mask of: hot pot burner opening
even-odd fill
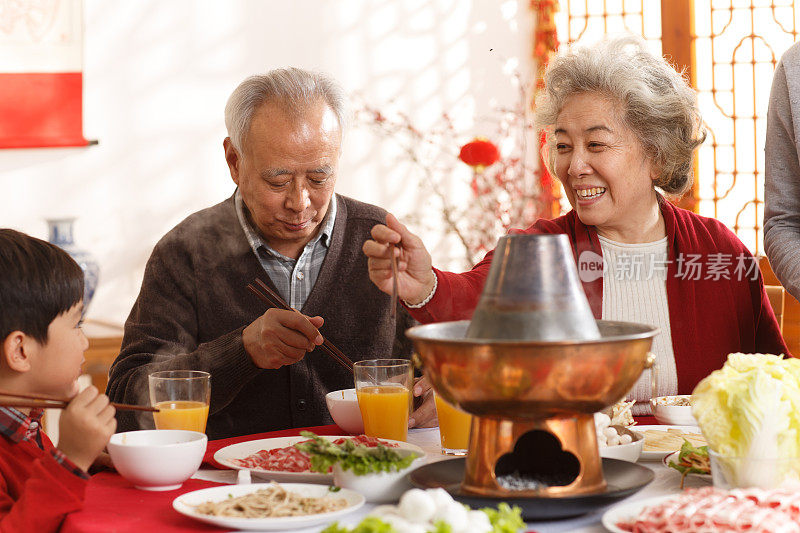
[[[502,455],[496,462],[494,472],[498,486],[507,490],[536,490],[569,485],[578,478],[581,468],[580,462],[574,454],[564,450],[558,438],[549,432],[535,428],[521,435],[517,441],[512,452]]]

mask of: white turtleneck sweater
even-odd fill
[[[667,237],[654,242],[630,244],[616,242],[599,236],[605,266],[603,276],[602,319],[649,324],[661,329],[654,339],[651,350],[656,356],[656,390],[651,392],[651,371],[646,369],[629,394],[627,400],[634,399],[638,402],[633,411],[635,415],[650,414],[649,400],[651,396],[673,395],[677,393],[678,388],[676,367],[672,344],[666,288],[667,266]]]

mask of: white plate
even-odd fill
[[[678,451],[665,455],[662,460],[663,465],[676,473],[680,475],[679,471],[669,466],[669,463],[672,462],[678,463],[680,451]],[[711,474],[690,473],[686,476],[697,476],[695,477],[711,480]]]
[[[644,508],[662,503],[662,502],[676,497],[679,495],[665,495],[646,499],[620,503],[612,507],[603,514],[602,519],[602,525],[609,531],[613,533],[627,533],[629,532],[616,526],[620,521],[634,519],[640,515]]]
[[[312,526],[327,522],[356,510],[364,504],[365,498],[357,492],[346,489],[331,493],[328,485],[302,484],[281,484],[287,490],[306,497],[321,497],[327,495],[345,499],[347,506],[340,510],[312,515],[288,517],[250,518],[212,516],[198,513],[193,507],[208,501],[222,501],[231,497],[241,496],[270,486],[270,484],[249,484],[245,485],[230,485],[198,490],[181,495],[173,500],[173,508],[183,515],[224,528],[239,530],[282,531]]]
[[[287,447],[308,439],[301,436],[293,436],[291,437],[282,437],[249,441],[231,445],[220,449],[214,455],[214,459],[220,464],[236,470],[246,470],[247,468],[236,464],[232,459],[243,459],[261,450],[269,450]],[[274,471],[256,468],[248,469],[260,479],[267,479],[280,482],[311,483],[333,483],[333,475],[309,472],[298,472]],[[398,444],[398,448],[412,450],[424,457],[426,452],[418,446],[404,442],[387,439],[380,440]],[[322,438],[329,440],[335,440],[341,438],[349,438],[349,436],[323,436]]]
[[[628,428],[643,434],[648,430],[668,431],[670,429],[676,429],[686,433],[692,433],[701,434],[699,427],[695,426],[658,425],[635,425]],[[667,455],[679,450],[680,446],[672,451],[649,451],[644,448],[643,449],[639,459],[641,461],[660,461]]]

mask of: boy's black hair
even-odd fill
[[[84,276],[80,266],[62,249],[50,243],[11,229],[0,228],[0,343],[13,331],[22,331],[43,344],[47,342],[48,325],[59,315],[69,310],[83,299]]]

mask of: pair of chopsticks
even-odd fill
[[[47,408],[62,409],[66,408],[70,400],[46,396],[20,393],[15,393],[4,391],[0,391],[0,406],[28,408]],[[110,404],[118,410],[129,410],[155,412],[159,412],[158,408],[146,406],[115,403]]]
[[[281,296],[260,279],[256,279],[255,282],[262,290],[260,290],[252,284],[248,284],[247,288],[253,292],[258,297],[265,302],[276,308],[293,311],[298,313],[300,312],[292,308],[283,300]],[[353,372],[353,363],[348,357],[329,341],[323,337],[323,344],[321,348],[338,363]]]

